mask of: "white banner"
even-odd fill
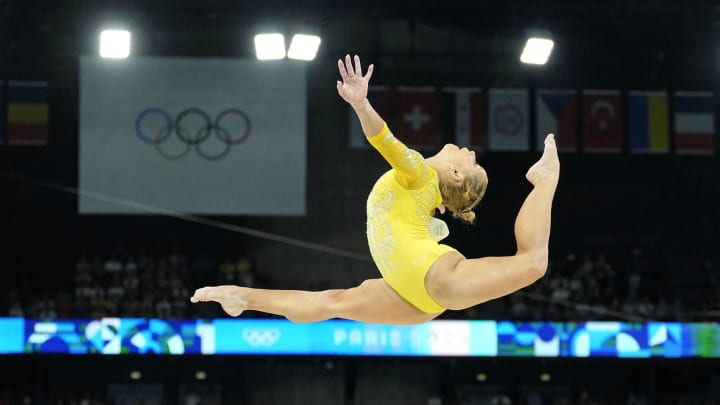
[[[151,214],[143,207],[193,214],[229,215],[303,215],[305,211],[306,157],[306,77],[304,64],[289,61],[269,62],[234,59],[147,58],[135,57],[122,61],[83,56],[80,69],[80,119],[79,188],[84,192],[79,199],[79,212],[97,214]],[[90,198],[88,193],[94,193],[102,198]]]
[[[488,112],[489,128],[489,150],[494,151],[529,151],[529,145],[529,102],[528,89],[512,89],[494,88],[489,90],[488,102],[489,106]]]

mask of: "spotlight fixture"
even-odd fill
[[[315,59],[321,41],[320,37],[315,35],[295,34],[291,41],[287,56],[291,59],[310,61]]]
[[[128,57],[130,53],[130,45],[131,35],[129,31],[123,30],[103,30],[100,35],[100,46],[99,53],[101,57],[106,58],[123,59]]]
[[[554,41],[548,38],[530,37],[527,41],[520,58],[521,62],[527,64],[542,65],[546,64],[554,46]]]
[[[258,60],[277,60],[285,58],[286,55],[284,39],[284,35],[279,33],[266,33],[262,34],[257,34],[254,39],[256,52],[256,56]]]

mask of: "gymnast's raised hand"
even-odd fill
[[[342,60],[338,60],[338,66],[342,80],[337,80],[337,87],[339,95],[349,104],[354,107],[360,107],[366,101],[368,92],[369,82],[374,69],[374,65],[370,64],[365,75],[362,75],[362,69],[359,57],[355,55],[355,68],[349,61],[349,54],[346,58],[347,66]]]

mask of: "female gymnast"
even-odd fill
[[[367,235],[370,252],[383,277],[364,281],[354,288],[319,291],[269,290],[227,285],[199,288],[191,298],[191,302],[216,301],[230,316],[238,316],[246,309],[281,315],[294,322],[313,322],[336,318],[383,324],[419,324],[434,319],[447,309],[460,310],[509,294],[529,285],[543,276],[547,268],[552,202],[559,178],[560,166],[553,134],[546,136],[542,157],[528,170],[526,177],[534,187],[525,200],[517,216],[514,231],[518,250],[514,256],[468,259],[451,247],[437,242],[430,229],[435,208],[443,212],[446,207],[458,218],[472,222],[475,216],[472,210],[483,197],[488,183],[486,172],[476,161],[474,152],[451,144],[445,145],[436,155],[425,158],[396,139],[367,99],[368,85],[374,68],[371,64],[363,77],[359,57],[347,55],[345,61],[337,60],[342,81],[337,82],[338,93],[356,112],[368,141],[393,167],[376,182],[367,200]]]

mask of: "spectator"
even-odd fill
[[[112,278],[113,275],[119,273],[123,270],[123,266],[118,257],[118,253],[114,253],[105,261],[104,268],[107,278]]]
[[[485,319],[498,319],[568,321],[618,319],[618,312],[649,320],[716,320],[720,301],[720,283],[716,274],[717,262],[709,258],[697,271],[696,278],[703,277],[696,290],[667,288],[661,291],[657,269],[649,281],[648,271],[650,260],[647,250],[634,246],[623,253],[607,248],[597,255],[581,251],[566,253],[550,260],[547,277],[506,299],[487,303],[463,313],[448,313],[448,317],[481,317]],[[151,255],[147,251],[134,256],[116,248],[108,258],[83,252],[77,260],[74,270],[74,291],[41,294],[24,303],[16,290],[10,292],[2,310],[6,315],[49,318],[58,317],[101,317],[105,316],[186,318],[193,316],[212,317],[225,315],[215,307],[191,308],[186,304],[190,291],[200,285],[225,283],[252,286],[265,279],[254,273],[250,260],[244,256],[233,258],[225,257],[217,264],[205,254],[190,256],[176,248],[168,255]],[[278,287],[277,282],[268,287]]]
[[[240,285],[248,287],[254,287],[254,277],[252,273],[252,267],[250,262],[247,257],[243,256],[235,262],[235,269],[237,273],[236,279]]]

